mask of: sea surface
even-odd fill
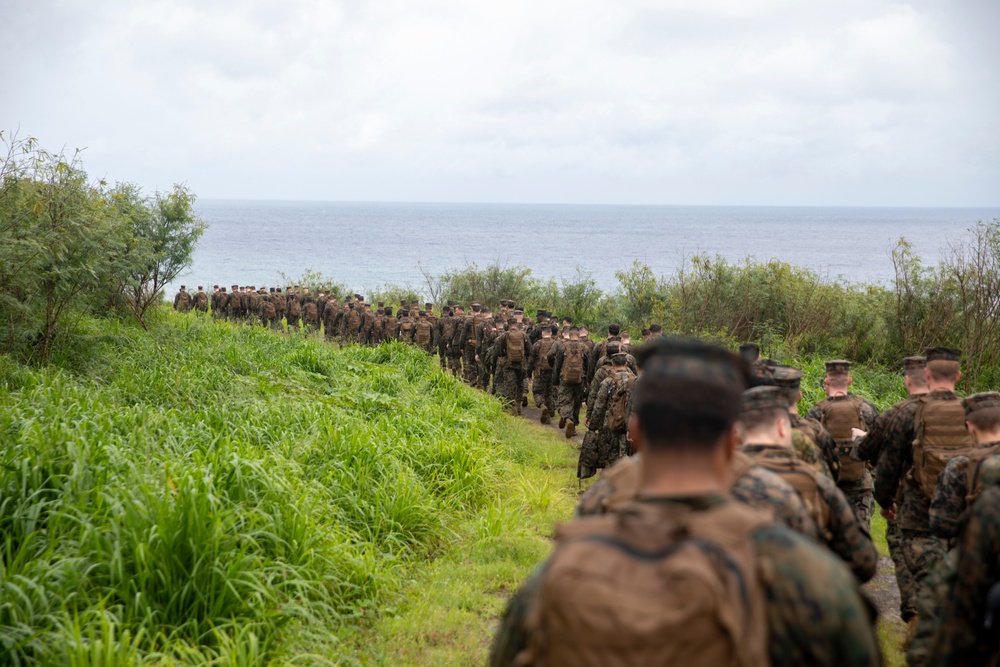
[[[650,266],[658,275],[671,276],[692,255],[705,254],[737,261],[750,257],[760,261],[775,259],[810,268],[826,278],[855,282],[890,283],[894,274],[889,251],[900,237],[906,237],[925,262],[935,263],[979,221],[1000,218],[1000,208],[894,208],[642,206],[385,203],[200,200],[195,210],[209,225],[195,253],[192,267],[167,289],[170,296],[181,282],[193,289],[199,284],[282,286],[281,273],[297,279],[308,269],[363,293],[386,285],[408,286],[427,293],[423,270],[434,276],[472,264],[526,265],[537,278],[573,281],[579,269],[590,274],[602,290],[613,291],[617,285],[616,273],[638,260]]]

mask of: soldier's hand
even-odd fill
[[[867,432],[861,429],[857,428],[852,428],[851,431],[852,435],[852,439],[863,438],[867,436]]]
[[[480,362],[480,357],[477,353],[475,356],[475,360],[477,363]]]
[[[897,507],[895,503],[891,507],[887,508],[881,508],[880,511],[881,515],[888,520],[893,521],[896,519],[897,511]]]

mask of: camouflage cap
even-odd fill
[[[200,285],[198,286],[197,287],[198,290],[202,290],[204,289],[203,286]]]
[[[782,389],[775,386],[758,386],[744,391],[743,408],[744,412],[760,411],[770,409],[778,409],[787,410],[789,406]]]
[[[926,357],[922,356],[910,356],[904,358],[902,361],[904,371],[915,370],[926,368]]]
[[[941,347],[928,347],[925,351],[926,362],[938,361],[961,362],[961,351],[955,348]]]
[[[791,389],[799,389],[801,385],[801,381],[802,375],[801,371],[790,366],[780,365],[775,367],[773,375],[775,385],[782,388]]]
[[[634,354],[638,364],[645,373],[664,378],[688,380],[737,388],[741,391],[745,389],[750,377],[749,365],[737,355],[714,345],[697,340],[674,337],[662,337],[651,341],[639,347]]]
[[[1000,393],[996,392],[982,392],[964,398],[962,402],[965,412],[967,416],[974,412],[984,409],[993,408],[1000,408]]]
[[[377,308],[381,308],[384,307],[384,302],[380,301],[378,302],[377,303]]]
[[[185,285],[181,285],[180,288],[182,290],[186,289],[186,286]]]
[[[847,373],[850,371],[851,361],[840,359],[838,360],[832,360],[825,362],[826,372],[829,373]]]
[[[456,304],[454,300],[450,300],[450,299],[446,301],[447,306],[452,307],[456,306]]]
[[[430,310],[432,309],[433,305],[431,302],[426,302],[425,305],[425,309]]]
[[[625,365],[628,360],[628,355],[623,352],[616,352],[610,356],[610,359],[613,364],[617,366]]]
[[[235,290],[239,289],[239,286],[235,284],[233,284],[232,286],[231,284],[231,289]]]

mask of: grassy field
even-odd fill
[[[406,663],[401,651],[431,650],[435,639],[418,622],[440,612],[439,633],[454,645],[454,662],[467,655],[463,632],[482,644],[490,628],[471,633],[463,609],[489,623],[507,592],[546,551],[545,535],[555,517],[571,508],[569,447],[504,416],[496,402],[437,372],[426,355],[405,346],[337,350],[318,340],[164,313],[149,333],[114,321],[77,320],[73,346],[60,349],[54,366],[36,370],[0,356],[0,535],[0,663],[92,665],[205,664],[225,665]],[[391,646],[371,642],[385,633],[406,638]]]

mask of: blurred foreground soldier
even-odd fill
[[[836,484],[797,458],[792,447],[792,433],[787,401],[778,387],[756,387],[745,392],[742,421],[744,431],[742,452],[758,463],[781,477],[798,491],[819,529],[821,542],[843,559],[862,583],[869,581],[876,573],[878,555],[870,536],[868,526],[860,522],[851,506]]]
[[[967,521],[954,553],[955,561],[953,584],[948,594],[937,600],[940,606],[939,615],[928,664],[956,667],[975,667],[1000,664],[1000,591],[997,586],[1000,581],[1000,488],[993,486],[984,491],[970,508]]]
[[[868,431],[874,424],[879,413],[876,407],[868,400],[848,392],[853,381],[850,375],[851,362],[844,360],[826,361],[826,377],[823,385],[828,398],[819,402],[809,410],[805,417],[819,421],[834,439],[840,463],[840,473],[838,485],[850,502],[862,524],[869,527],[873,508],[873,480],[866,463],[851,457],[854,447],[854,429]]]
[[[179,312],[184,313],[189,312],[191,305],[191,296],[187,293],[185,285],[181,285],[179,291],[175,296],[173,304],[173,308]]]
[[[900,409],[914,402],[928,393],[926,378],[924,372],[927,360],[922,355],[903,358],[903,376],[908,398],[896,404],[878,416],[872,429],[866,433],[854,432],[863,438],[856,446],[856,454],[859,459],[875,465],[885,445],[888,427]],[[895,568],[895,575],[900,593],[900,609],[902,621],[907,622],[915,614],[916,602],[913,592],[913,579],[903,555],[901,543],[901,531],[898,519],[887,519],[886,539]],[[902,501],[902,484],[894,501],[899,505]]]
[[[203,313],[208,311],[209,305],[209,297],[204,291],[203,286],[198,286],[197,291],[193,298],[193,303],[196,310]]]
[[[875,499],[882,508],[882,513],[888,520],[898,520],[901,531],[900,543],[913,583],[912,596],[918,598],[925,580],[945,554],[945,542],[930,532],[929,509],[937,480],[948,460],[969,452],[975,444],[965,425],[965,411],[961,401],[953,391],[960,376],[960,351],[950,348],[928,348],[926,352],[926,367],[924,371],[930,393],[900,408],[886,428],[886,441],[876,470]],[[916,629],[917,615],[909,617],[908,639]],[[902,501],[897,505],[896,499],[902,485]]]
[[[801,371],[788,366],[776,366],[771,374],[771,381],[781,389],[789,405],[789,412],[793,433],[793,447],[801,460],[815,467],[818,471],[835,481],[839,478],[840,466],[833,438],[818,421],[800,417],[797,411],[797,405],[801,398]]]
[[[638,497],[604,515],[579,518],[558,530],[556,550],[511,601],[493,646],[490,665],[621,665],[744,666],[879,665],[879,655],[869,612],[848,569],[825,549],[728,496],[731,464],[739,439],[738,419],[749,370],[744,361],[722,349],[696,342],[664,339],[639,359],[644,373],[636,382],[630,434],[634,447],[643,453]]]

